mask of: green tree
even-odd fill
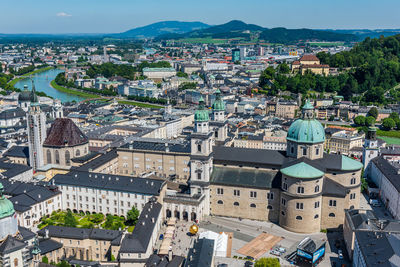
[[[188,74],[184,72],[178,71],[176,75],[176,76],[181,77],[188,78]]]
[[[44,263],[48,264],[49,262],[49,260],[47,256],[43,256],[42,259],[42,263]]]
[[[288,74],[290,72],[290,68],[289,67],[286,63],[283,63],[279,65],[279,72],[283,74]]]
[[[365,125],[366,117],[360,115],[360,116],[355,117],[354,119],[354,123],[358,126],[363,126]]]
[[[270,258],[262,257],[256,261],[254,266],[257,267],[279,267],[281,266],[278,258]]]
[[[127,216],[127,222],[125,222],[129,225],[136,225],[138,219],[140,214],[139,210],[134,206],[132,206],[131,210],[128,211]]]
[[[396,127],[396,122],[391,118],[385,118],[382,123],[382,125],[385,129],[386,130],[390,130]]]
[[[374,117],[372,116],[368,116],[367,118],[366,116],[365,125],[369,127],[369,126],[373,126],[375,125],[375,121],[376,121]]]
[[[64,219],[64,226],[69,227],[75,227],[77,226],[77,222],[71,211],[69,210],[66,215]]]
[[[376,107],[372,107],[369,111],[368,110],[367,117],[370,116],[374,117],[375,119],[375,121],[378,117],[378,111]]]
[[[394,120],[396,124],[399,122],[400,122],[399,114],[396,112],[392,112],[389,117],[390,118]]]

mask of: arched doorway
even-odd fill
[[[183,215],[183,220],[188,221],[188,212],[186,211],[184,211],[182,215]]]
[[[197,216],[195,212],[192,212],[191,215],[191,221],[195,221],[197,218]]]
[[[180,219],[180,212],[177,210],[175,210],[174,213],[174,217],[178,219],[179,221]]]
[[[171,218],[171,214],[172,216],[171,211],[172,210],[167,209],[166,212],[166,216],[167,218]]]

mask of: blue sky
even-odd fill
[[[335,29],[364,28],[400,28],[400,22],[398,15],[400,4],[400,0],[257,0],[127,0],[13,0],[9,1],[2,1],[2,11],[0,15],[0,33],[106,33],[121,32],[136,27],[164,20],[199,21],[210,24],[219,24],[236,19],[266,27],[309,28],[321,29],[331,28]]]

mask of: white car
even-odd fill
[[[343,259],[343,254],[342,250],[339,249],[338,251],[338,255],[339,259]]]

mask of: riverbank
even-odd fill
[[[149,108],[160,109],[164,107],[162,106],[161,106],[139,102],[128,100],[118,100],[117,102],[122,105],[131,105],[145,108]]]
[[[55,67],[49,66],[48,67],[40,68],[33,71],[20,76],[12,80],[8,83],[11,86],[15,86],[16,83],[22,80],[27,78],[31,75],[33,75],[50,70],[54,68]]]
[[[52,80],[50,83],[51,87],[61,92],[65,93],[79,96],[87,99],[90,98],[99,98],[99,96],[97,95],[92,94],[75,90],[70,89],[59,85],[54,81],[56,80]]]

